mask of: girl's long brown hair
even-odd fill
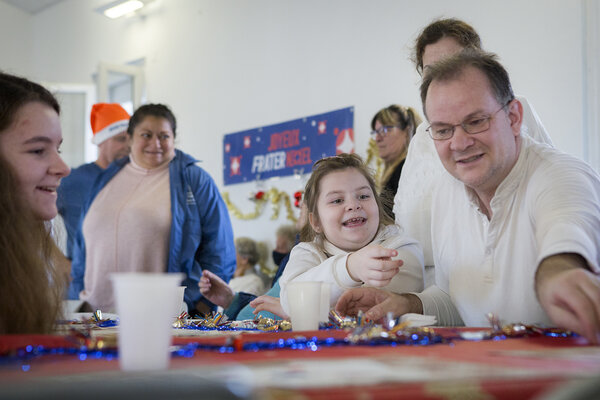
[[[47,222],[36,219],[31,209],[27,208],[17,192],[18,182],[8,162],[0,156],[0,334],[25,333],[49,333],[60,313],[65,282],[63,276],[53,259],[59,252],[50,235]],[[26,104],[33,102],[40,102],[49,106],[58,112],[59,108],[55,98],[45,89],[39,85],[25,79],[0,72],[0,135],[10,129],[19,110]]]

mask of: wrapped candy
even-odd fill
[[[175,328],[183,328],[187,325],[187,321],[188,313],[185,311],[183,311],[177,318],[173,324],[171,325]]]
[[[357,325],[356,319],[349,317],[341,317],[338,312],[333,309],[331,309],[329,313],[329,319],[332,324],[337,327],[341,329],[350,328],[355,328]]]
[[[93,351],[111,349],[117,349],[117,336],[101,337],[92,335],[90,327],[85,327],[87,328],[79,329],[71,328],[68,336],[66,337],[68,341],[77,345],[82,350],[89,351]]]

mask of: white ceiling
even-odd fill
[[[40,12],[45,9],[54,5],[64,0],[0,0],[32,15]]]

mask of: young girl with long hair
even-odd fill
[[[59,105],[53,95],[43,87],[26,79],[0,72],[0,255],[0,334],[19,333],[49,333],[53,327],[61,308],[65,274],[59,267],[59,252],[51,236],[49,221],[57,215],[56,200],[56,190],[62,177],[67,176],[70,170],[58,154],[62,138],[59,117]]]
[[[405,235],[401,227],[397,226],[383,208],[370,172],[357,154],[341,154],[317,161],[313,167],[312,174],[306,185],[304,200],[307,207],[309,223],[305,224],[301,232],[301,242],[293,248],[288,264],[280,279],[281,293],[280,299],[283,310],[289,315],[289,305],[287,299],[287,284],[294,281],[318,281],[331,283],[330,307],[334,305],[344,290],[365,285],[384,288],[394,292],[420,292],[423,288],[423,255],[419,243]]]

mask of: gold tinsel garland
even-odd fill
[[[280,206],[282,200],[287,212],[286,218],[295,223],[297,219],[294,214],[291,204],[290,197],[286,192],[277,190],[276,188],[272,188],[265,192],[259,192],[251,196],[251,198],[255,203],[254,211],[246,213],[244,213],[230,200],[228,192],[223,192],[222,196],[231,215],[238,219],[246,220],[257,219],[263,212],[266,204],[269,200],[272,205],[273,214],[270,219],[275,220],[279,218]]]
[[[264,208],[269,200],[272,205],[273,214],[270,219],[275,220],[279,218],[280,206],[282,200],[287,212],[286,218],[295,223],[297,219],[294,214],[291,204],[290,197],[286,192],[277,190],[276,188],[272,188],[265,192],[251,193],[250,199],[255,202],[254,211],[244,213],[230,200],[228,192],[223,192],[222,196],[231,215],[237,219],[246,220],[256,219],[264,212]],[[380,191],[384,164],[382,159],[379,156],[378,149],[375,141],[370,138],[367,150],[367,157],[365,162],[368,166],[373,160],[375,163],[375,172],[374,176],[377,187]]]

